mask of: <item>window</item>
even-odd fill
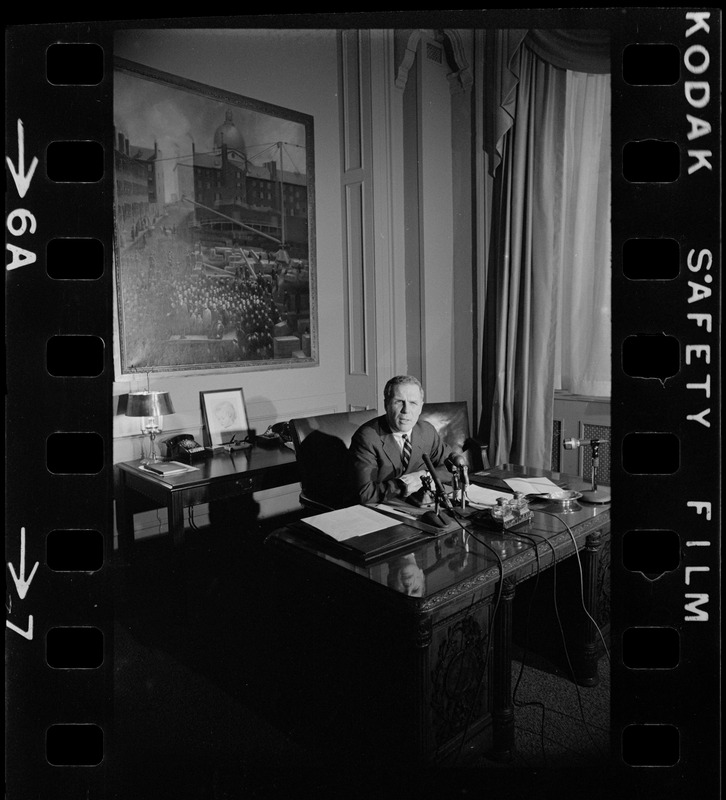
[[[611,333],[610,116],[611,94],[609,75],[597,75],[567,71],[565,152],[561,260],[563,272],[560,288],[556,388],[576,394],[609,398],[611,389]]]

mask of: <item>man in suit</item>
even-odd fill
[[[361,503],[381,502],[395,498],[407,498],[422,488],[421,477],[427,472],[422,455],[427,453],[435,468],[443,467],[442,472],[446,476],[445,463],[452,453],[431,424],[419,419],[424,400],[424,391],[419,379],[405,375],[390,379],[384,389],[385,414],[362,425],[353,436],[350,449],[355,486]]]

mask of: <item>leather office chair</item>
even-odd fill
[[[305,507],[319,513],[352,505],[359,501],[353,487],[352,475],[348,453],[353,435],[360,425],[377,416],[379,411],[373,409],[344,412],[294,419],[290,419],[290,428],[299,467],[301,486],[300,502]]]
[[[478,471],[489,467],[488,446],[471,436],[470,432],[467,401],[456,401],[455,402],[425,403],[419,419],[429,422],[437,431],[442,438],[453,450],[463,452],[467,459],[470,471]]]
[[[348,451],[353,435],[359,426],[378,415],[378,411],[370,409],[352,412],[346,412],[291,419],[290,428],[299,466],[301,485],[300,501],[303,506],[319,513],[355,504],[358,500],[353,484]],[[470,436],[467,402],[425,403],[419,419],[428,421],[451,448],[466,455],[471,472],[489,467],[487,447]]]

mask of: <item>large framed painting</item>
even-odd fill
[[[115,228],[114,261],[116,288],[117,372],[120,376],[138,373],[221,369],[250,370],[318,364],[316,304],[313,117],[218,89],[118,58],[114,68],[114,116]]]

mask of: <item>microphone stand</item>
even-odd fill
[[[459,468],[460,475],[459,476],[461,496],[460,497],[460,509],[462,512],[466,510],[467,506],[467,488],[469,483],[468,476],[468,468],[464,465],[460,465]]]
[[[456,502],[459,495],[460,485],[460,481],[458,469],[452,473],[452,504],[455,507]]]
[[[444,492],[434,483],[434,488],[435,514],[438,515],[439,511],[443,509],[449,511],[454,511]]]
[[[591,440],[592,458],[592,468],[591,472],[592,480],[592,488],[582,492],[581,501],[594,504],[603,504],[611,502],[611,497],[609,491],[602,489],[598,489],[596,477],[596,473],[599,462],[599,440]]]
[[[424,452],[423,457],[424,463],[431,477],[435,491],[434,495],[436,504],[436,514],[441,506],[453,514],[454,510],[452,505],[447,496],[441,481],[436,473],[435,468],[428,455]]]

